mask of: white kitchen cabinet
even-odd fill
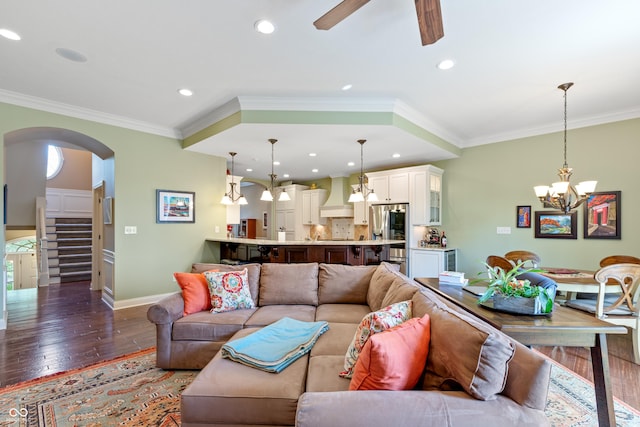
[[[353,203],[354,210],[354,214],[353,221],[354,225],[368,225],[369,215],[369,203],[365,200],[360,202]],[[359,186],[358,184],[352,185],[352,190],[357,190]]]
[[[302,223],[305,225],[311,225],[316,224],[325,225],[327,222],[327,218],[320,216],[320,208],[326,201],[328,197],[328,193],[327,190],[321,189],[314,189],[312,190],[308,190],[302,191]]]
[[[295,240],[302,240],[307,237],[303,221],[303,191],[310,187],[302,185],[293,184],[280,187],[276,187],[274,201],[276,204],[276,231],[280,231],[284,230],[286,233],[286,240],[290,241]],[[287,192],[291,200],[281,202],[277,200],[283,189]]]
[[[276,210],[276,227],[277,231],[285,231],[287,241],[297,240],[296,235],[296,213],[294,209],[288,210]]]
[[[431,165],[422,166],[414,169],[409,172],[410,212],[411,225],[441,225],[442,219],[442,180],[443,170]]]
[[[420,249],[410,249],[410,277],[415,278],[437,278],[442,271],[456,271],[457,267],[457,249]]]
[[[371,202],[371,204],[402,203],[409,203],[409,173],[405,171],[391,170],[392,171],[373,172],[367,173],[369,188],[374,190],[378,198],[378,202]]]

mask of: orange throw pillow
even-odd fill
[[[173,274],[178,284],[182,290],[182,294],[184,301],[184,308],[183,315],[187,315],[205,310],[211,309],[211,299],[208,286],[208,283],[205,277],[202,273],[180,273],[178,272]]]
[[[356,363],[350,385],[348,390],[406,390],[413,389],[419,381],[424,369],[429,349],[430,335],[430,318],[427,314],[420,318],[413,318],[393,328],[371,336],[365,345]]]

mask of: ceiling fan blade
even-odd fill
[[[440,0],[415,0],[416,9],[420,33],[423,46],[435,43],[437,41],[444,36],[442,17],[440,4]]]
[[[368,0],[344,0],[337,5],[318,19],[313,23],[316,28],[320,30],[328,30],[343,20],[364,5],[370,1]]]

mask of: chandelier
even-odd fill
[[[377,195],[375,194],[373,189],[369,189],[367,185],[368,181],[364,174],[363,169],[363,146],[366,141],[365,139],[361,139],[356,141],[360,144],[360,152],[361,156],[360,161],[360,174],[358,178],[359,183],[357,189],[354,189],[347,202],[354,202],[352,203],[363,202],[365,199],[369,202],[374,202],[378,201]]]
[[[222,204],[227,205],[231,205],[235,204],[242,205],[246,205],[248,204],[247,200],[243,194],[236,190],[236,185],[239,185],[234,182],[234,159],[237,153],[233,152],[228,152],[231,156],[231,181],[229,184],[229,191],[225,193],[221,201]]]
[[[570,178],[572,174],[572,170],[567,163],[567,90],[574,84],[570,82],[559,85],[558,88],[564,91],[564,162],[562,168],[558,169],[558,174],[560,181],[554,183],[550,186],[535,186],[534,189],[536,195],[545,207],[550,207],[568,213],[582,204],[596,188],[597,181],[585,181],[581,182],[574,187],[570,183]]]
[[[274,146],[278,139],[270,139],[268,140],[271,144],[271,174],[269,175],[270,179],[270,188],[264,190],[261,196],[260,201],[273,201],[274,183],[277,177],[274,173]],[[290,197],[284,188],[283,189],[277,201],[287,201],[291,200]]]

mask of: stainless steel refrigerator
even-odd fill
[[[402,273],[406,273],[406,267],[408,252],[408,242],[409,204],[382,204],[370,206],[369,218],[370,234],[371,240],[401,240],[404,242],[391,245],[388,259],[383,261],[399,264]]]

